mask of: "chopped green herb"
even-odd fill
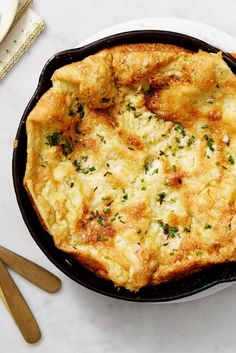
[[[202,251],[198,251],[200,250],[196,251],[195,255],[196,253],[196,256],[201,256],[202,255]]]
[[[137,229],[137,234],[140,234],[141,233],[141,229],[139,229],[138,231]]]
[[[216,166],[220,166],[220,162],[216,162],[215,164]]]
[[[128,194],[124,194],[126,195],[123,195],[121,202],[126,202],[124,201],[128,200]]]
[[[109,226],[108,225],[107,223],[103,223],[104,219],[101,217],[100,216],[97,220],[97,223],[102,226],[105,227]]]
[[[64,156],[66,156],[72,153],[73,149],[72,142],[66,139],[64,139],[64,141],[61,145],[61,149]]]
[[[144,186],[140,188],[142,189],[140,190],[144,190],[142,191],[146,190],[146,186]]]
[[[81,161],[75,160],[73,163],[74,167],[75,165],[76,171],[81,171]]]
[[[204,227],[205,230],[210,229],[213,227],[209,224],[206,224]]]
[[[73,181],[70,185],[71,189],[72,187],[73,189],[74,183]]]
[[[180,139],[177,137],[176,136],[175,141],[178,143],[180,143]]]
[[[171,186],[171,183],[170,182],[166,182],[165,181],[164,186]]]
[[[76,114],[70,107],[68,115],[71,116],[75,116]]]
[[[103,226],[103,223],[101,218],[100,218],[98,219],[97,220],[98,224],[102,226]]]
[[[84,118],[84,110],[82,106],[83,105],[78,105],[77,112],[82,120],[83,116]]]
[[[70,107],[69,109],[69,113],[68,114],[73,117],[74,116],[77,114],[79,114],[80,118],[82,119],[84,116],[84,110],[82,106],[82,104],[81,106],[78,102],[78,98],[76,98],[77,103],[76,104],[74,107]]]
[[[154,92],[154,90],[155,90],[153,86],[149,85],[150,86],[146,89],[146,93],[150,94]]]
[[[94,193],[98,188],[97,185],[93,190]]]
[[[104,209],[104,213],[110,213],[111,211],[112,210],[108,207]]]
[[[205,140],[207,141],[207,145],[212,152],[214,151],[213,144],[214,144],[214,140],[213,139],[208,137],[208,135],[204,135]]]
[[[153,117],[151,114],[148,118],[148,121],[150,121]]]
[[[106,195],[107,196],[102,197],[102,200],[109,200],[110,198],[110,197]]]
[[[189,139],[187,143],[187,146],[190,147],[195,141],[195,137],[193,134]]]
[[[166,223],[165,224],[162,220],[158,220],[158,222],[160,226],[163,230],[164,234],[168,235],[167,236],[167,238],[168,240],[171,236],[171,238],[175,238],[178,235],[179,231],[178,227],[174,226],[171,226]]]
[[[133,151],[135,149],[132,147],[128,146],[128,149]]]
[[[86,175],[86,174],[90,173],[90,174],[96,170],[96,168],[94,166],[90,167],[82,167],[81,161],[79,160],[75,160],[73,163],[74,167],[75,165],[76,171],[77,171],[82,173]],[[81,160],[87,161],[88,157],[87,156],[83,156],[82,155]]]
[[[165,151],[164,153],[161,149],[159,155],[162,156],[160,155],[165,155],[166,157]]]
[[[59,145],[60,141],[61,143],[61,138],[62,132],[55,132],[51,135],[48,135],[47,137],[47,141],[46,145],[47,144],[50,146],[55,146]]]
[[[146,175],[149,170],[151,165],[149,164],[151,163],[145,162],[144,167],[145,173]]]
[[[157,174],[159,170],[157,167],[152,173],[152,175],[155,174]]]
[[[128,103],[127,106],[127,110],[130,111],[135,111],[136,110],[135,107],[132,106],[131,103]]]
[[[100,138],[101,142],[104,142],[102,143],[106,144],[106,140],[105,140],[104,136],[103,136],[99,134],[96,135]]]
[[[209,125],[205,124],[201,126],[201,129],[205,129],[209,127],[207,126]]]
[[[165,192],[161,192],[159,195],[157,200],[160,204],[160,206],[163,202],[166,196],[166,193]]]
[[[172,169],[175,173],[176,171],[176,165],[172,165]]]
[[[106,237],[98,236],[97,239],[97,241],[107,241],[110,240]]]
[[[229,163],[233,165],[234,163],[234,159],[231,154],[228,158]]]
[[[61,148],[62,153],[66,156],[72,153],[73,149],[73,142],[69,140],[64,136],[63,137],[63,132],[55,132],[51,135],[48,135],[46,144],[52,147],[53,146],[60,146]],[[75,140],[74,142],[76,142]]]
[[[189,233],[190,233],[190,225],[189,227],[185,227],[184,230],[184,232]]]
[[[174,128],[174,130],[180,132],[184,138],[186,135],[186,133],[184,128],[182,124],[181,123],[177,123]]]
[[[125,224],[126,222],[122,220],[122,216],[118,214],[120,213],[117,212],[114,216],[114,217],[109,220],[112,222],[113,222],[117,220],[117,216],[118,218],[118,219],[121,223]]]

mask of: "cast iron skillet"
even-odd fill
[[[18,141],[18,147],[14,149],[12,165],[14,186],[18,203],[24,220],[32,236],[38,245],[50,260],[62,271],[68,276],[78,283],[88,288],[105,295],[120,299],[138,302],[163,302],[172,301],[192,295],[207,289],[219,283],[236,281],[236,263],[230,263],[217,265],[185,278],[156,286],[145,287],[137,293],[132,293],[123,288],[115,288],[111,282],[100,278],[65,253],[56,248],[51,237],[42,227],[31,203],[23,184],[23,180],[26,164],[26,149],[27,139],[26,135],[25,122],[28,115],[42,95],[51,87],[50,79],[54,71],[60,67],[69,63],[82,60],[89,55],[93,54],[102,49],[116,45],[121,44],[153,42],[177,45],[195,52],[200,49],[209,52],[217,53],[220,50],[204,42],[189,36],[173,32],[149,30],[144,31],[135,31],[122,33],[110,36],[92,43],[81,48],[72,49],[61,52],[55,55],[47,62],[42,71],[37,89],[26,108],[20,122],[16,137]],[[236,62],[230,55],[223,53],[223,57],[226,62],[236,75]]]

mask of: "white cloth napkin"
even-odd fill
[[[32,4],[33,0],[20,0],[19,3],[17,13],[14,20],[12,25],[7,35],[4,39],[0,44],[0,80],[2,79],[34,41],[41,32],[45,28],[45,24],[43,20],[29,8]]]

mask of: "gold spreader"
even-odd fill
[[[45,269],[31,261],[5,248],[0,246],[0,297],[17,325],[25,340],[29,343],[35,343],[40,339],[41,335],[39,327],[29,307],[8,271],[5,265],[8,266],[28,280],[39,287],[50,293],[55,293],[60,289],[61,283],[60,279]]]
[[[35,343],[40,339],[41,335],[40,330],[36,321],[30,309],[12,278],[4,265],[0,259],[0,285],[1,289],[0,293],[3,299],[3,301],[14,320],[25,340],[30,343]]]
[[[60,289],[61,285],[61,280],[50,272],[33,262],[5,248],[0,245],[0,259],[8,266],[34,284],[46,291],[50,293],[55,293]]]

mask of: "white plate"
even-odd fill
[[[105,29],[79,43],[79,47],[113,34],[134,30],[145,30],[152,29],[165,30],[182,33],[198,38],[224,51],[232,53],[236,53],[236,39],[228,34],[212,26],[203,23],[177,18],[145,18],[119,24]],[[185,302],[203,298],[218,292],[232,285],[234,283],[221,283],[197,294],[183,298],[183,299],[165,303],[163,304]]]
[[[1,42],[7,33],[13,21],[16,14],[17,9],[19,1],[20,0],[0,0],[0,44]]]
[[[105,29],[91,36],[78,44],[81,46],[90,43],[94,41],[113,34],[133,30],[155,29],[172,31],[187,34],[193,36],[202,40],[218,48],[228,52],[236,52],[236,39],[230,35],[212,26],[203,23],[177,18],[155,18],[145,18],[119,24]]]

